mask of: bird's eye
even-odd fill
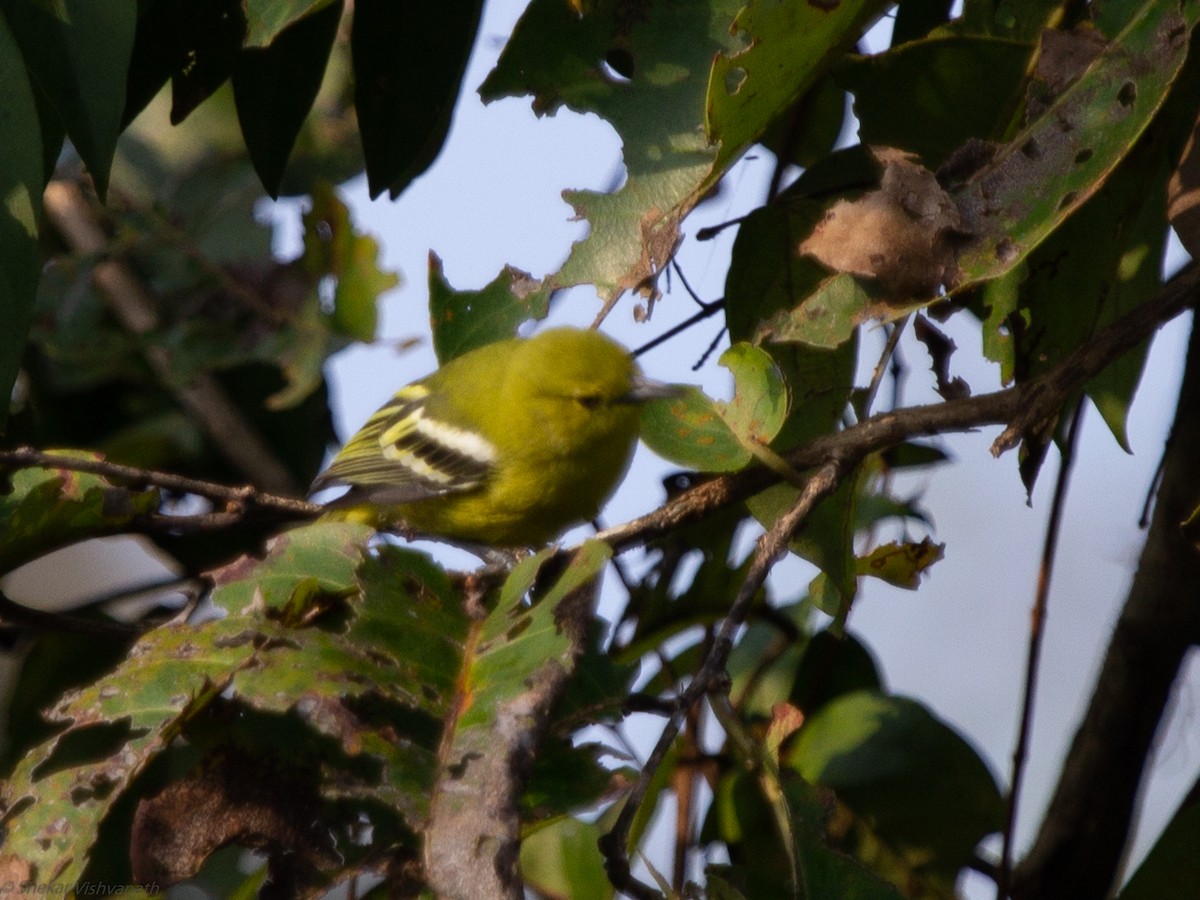
[[[598,407],[601,402],[601,397],[597,394],[582,394],[575,397],[576,402],[580,404],[584,409],[592,410]]]

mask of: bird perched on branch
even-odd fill
[[[527,339],[513,338],[482,346],[455,358],[430,375],[403,388],[353,436],[313,484],[310,493],[335,485],[349,485],[349,492],[327,504],[327,517],[367,522],[375,526],[400,525],[424,534],[497,547],[533,546],[548,542],[572,524],[593,518],[628,468],[637,437],[641,402],[675,396],[679,388],[646,380],[624,348],[596,331],[557,327]]]

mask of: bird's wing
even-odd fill
[[[452,424],[431,414],[427,402],[432,394],[426,386],[418,383],[404,388],[374,415],[337,455],[328,469],[316,478],[309,493],[339,484],[368,489],[372,495],[386,495],[386,502],[399,503],[472,489],[482,484],[493,470],[496,452],[492,444],[475,431]]]

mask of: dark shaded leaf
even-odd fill
[[[1200,804],[1193,802],[1178,810],[1119,894],[1117,900],[1154,900],[1177,893],[1183,885],[1200,885],[1200,859],[1194,851],[1200,843]]]
[[[440,365],[477,347],[516,335],[518,326],[525,321],[544,318],[548,311],[551,292],[527,273],[509,266],[483,289],[458,291],[445,278],[441,259],[431,251],[429,258],[429,305],[433,334],[433,345]]]
[[[88,538],[125,532],[138,516],[157,510],[160,497],[156,488],[131,489],[99,476],[65,469],[24,468],[7,475],[11,487],[0,499],[0,526],[5,538],[0,545],[0,572],[6,572],[50,551]],[[56,451],[61,455],[95,460],[97,455],[74,451]]]
[[[16,38],[10,29],[5,6],[0,6],[0,132],[5,136],[0,142],[0,196],[6,199],[0,206],[0,375],[0,397],[10,397],[31,322],[38,277],[37,223],[41,212],[43,186],[43,139],[33,87],[26,72]],[[10,403],[0,403],[0,431],[6,424]]]
[[[809,718],[786,758],[808,780],[831,788],[872,833],[889,845],[913,873],[951,887],[960,868],[969,861],[979,840],[1000,827],[1003,805],[995,780],[976,752],[958,734],[913,700],[862,690],[831,699]]]
[[[137,10],[136,0],[114,0],[98,3],[82,0],[62,0],[54,5],[33,3],[22,0],[6,0],[0,6],[19,45],[31,78],[49,100],[77,151],[89,169],[100,197],[105,197],[124,105],[125,83],[133,43]]]
[[[437,157],[449,129],[451,116],[480,20],[482,0],[416,5],[385,0],[356,0],[354,11],[352,46],[355,81],[355,99],[371,198],[387,190],[393,199]]]
[[[232,81],[239,121],[251,160],[268,194],[277,197],[287,161],[305,119],[321,86],[327,62],[342,14],[343,3],[338,0],[294,23],[261,49],[247,49],[242,52],[233,71]]]
[[[1024,97],[1024,76],[1034,49],[1033,44],[981,36],[943,35],[894,47],[885,53],[858,58],[837,73],[838,81],[855,96],[854,111],[860,122],[859,138],[864,144],[896,147],[917,154],[925,166],[935,170],[968,139],[1001,140],[1020,110]]]

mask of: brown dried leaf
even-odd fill
[[[0,855],[0,885],[15,888],[33,883],[35,879],[34,869],[29,861],[12,854]]]
[[[212,852],[231,843],[265,852],[271,860],[272,878],[294,884],[318,884],[318,872],[330,870],[339,863],[315,800],[296,777],[286,782],[253,760],[228,758],[220,766],[168,785],[161,793],[138,804],[129,841],[133,877],[140,884],[171,885],[194,875]]]
[[[1096,29],[1089,26],[1082,26],[1071,31],[1047,29],[1042,32],[1040,50],[1035,69],[1035,76],[1042,81],[1053,95],[1057,96],[1080,77],[1105,48],[1107,41]]]
[[[1026,105],[1026,121],[1031,122],[1043,115],[1055,101],[1078,79],[1101,53],[1106,45],[1104,37],[1092,27],[1082,26],[1071,31],[1047,29],[1042,32],[1040,46],[1034,73],[1035,80],[1030,84]]]
[[[956,273],[954,247],[962,227],[957,207],[932,174],[911,155],[888,147],[871,150],[883,167],[880,188],[852,201],[839,201],[831,207],[809,237],[800,243],[798,252],[812,256],[835,271],[876,279],[886,293],[896,299],[933,297],[944,283],[952,282]]]

